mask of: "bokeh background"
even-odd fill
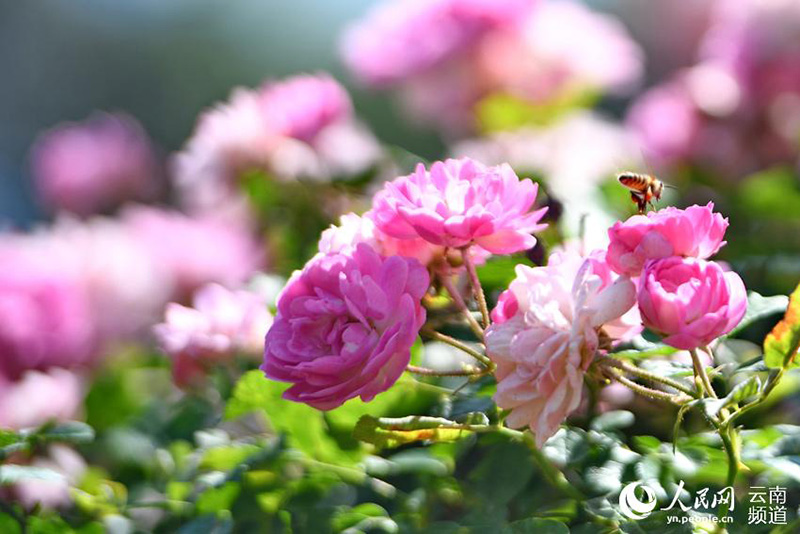
[[[635,205],[615,178],[620,171],[652,172],[671,186],[655,207],[713,203],[731,221],[719,259],[741,274],[749,290],[778,298],[759,301],[759,320],[718,347],[719,361],[759,374],[760,341],[778,319],[800,277],[800,8],[798,0],[409,0],[388,16],[375,16],[377,6],[404,2],[363,0],[44,0],[0,2],[0,428],[38,428],[32,449],[17,458],[0,443],[3,459],[64,474],[57,484],[11,483],[0,489],[0,532],[32,510],[64,532],[69,525],[124,525],[144,531],[173,532],[186,524],[203,533],[221,525],[243,531],[337,532],[377,516],[411,531],[456,532],[460,525],[486,525],[547,514],[593,528],[592,520],[557,502],[523,446],[493,436],[383,452],[355,441],[351,433],[360,415],[498,416],[491,377],[470,384],[404,379],[368,407],[357,401],[329,414],[280,399],[283,387],[257,371],[277,292],[290,274],[317,252],[320,233],[348,212],[364,213],[379,185],[427,161],[466,155],[490,164],[510,163],[518,174],[540,182],[539,204],[549,206],[548,225],[535,249],[487,261],[479,270],[492,304],[513,277],[515,264],[543,264],[555,246],[604,247],[608,226],[635,213]],[[593,496],[598,514],[608,511],[620,481],[638,468],[672,488],[682,476],[696,488],[724,481],[725,459],[699,416],[688,416],[680,466],[669,463],[675,413],[632,396],[622,388],[606,388],[547,451],[562,466],[569,463]],[[761,427],[798,420],[797,380],[789,374],[764,410],[748,415],[752,442],[780,458],[764,464],[759,447],[747,449],[761,482],[792,484],[794,503],[800,493],[796,427]],[[447,346],[417,343],[414,360],[444,370],[462,362]],[[668,355],[657,363],[684,372],[686,363]],[[245,463],[253,478],[228,480]],[[463,397],[441,395],[441,387],[463,390]],[[599,423],[585,414],[613,410]],[[613,451],[634,459],[622,466]]]

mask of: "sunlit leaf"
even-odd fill
[[[748,295],[747,309],[745,315],[738,325],[727,334],[727,338],[733,336],[750,325],[759,320],[781,312],[785,312],[787,308],[789,300],[787,296],[783,295],[770,296],[766,297],[751,291]]]
[[[454,425],[456,423],[439,418],[418,418],[418,424],[407,427],[405,426],[388,424],[382,420],[365,414],[358,422],[353,432],[354,437],[362,441],[373,444],[380,448],[387,447],[391,448],[404,444],[427,440],[432,441],[454,441],[471,432],[460,428],[448,428],[448,423]]]
[[[793,367],[799,364],[796,357],[800,346],[800,287],[799,285],[791,295],[785,316],[764,339],[764,363],[770,368]]]
[[[335,442],[327,433],[327,428],[322,412],[307,405],[282,398],[283,393],[290,385],[267,379],[261,370],[254,370],[244,374],[235,387],[233,394],[226,407],[226,418],[233,419],[252,412],[258,412],[264,414],[270,426],[277,432],[286,434],[290,445],[298,448],[308,455],[322,460],[349,463],[354,460],[338,447]]]

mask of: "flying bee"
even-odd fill
[[[647,206],[653,207],[653,200],[660,200],[664,188],[668,186],[654,176],[649,174],[645,174],[630,172],[623,172],[617,176],[619,182],[628,189],[630,190],[631,198],[637,205],[640,214],[644,213]]]

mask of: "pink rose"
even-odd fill
[[[202,285],[212,282],[218,282],[228,286],[237,286],[252,276],[255,271],[263,265],[264,253],[260,244],[249,232],[247,228],[206,217],[189,217],[178,212],[136,205],[125,210],[122,215],[123,223],[133,236],[142,243],[149,256],[165,269],[166,273],[176,290],[175,299],[185,298]]]
[[[61,478],[45,479],[26,478],[13,485],[11,489],[15,497],[28,511],[38,506],[47,509],[67,508],[73,501],[71,490],[79,485],[88,470],[86,462],[76,451],[64,445],[55,444],[48,447],[44,454],[35,458],[30,462],[31,466],[50,470],[59,474]]]
[[[718,213],[713,213],[713,202],[703,206],[695,205],[685,209],[670,207],[643,215],[634,215],[624,222],[618,222],[608,231],[610,243],[606,257],[609,266],[618,273],[630,276],[637,276],[646,262],[651,259],[665,258],[671,256],[682,256],[706,259],[714,254],[725,244],[723,238],[728,225],[728,220]]]
[[[746,311],[747,299],[745,287],[740,277],[733,271],[726,272],[716,263],[694,258],[673,257],[649,261],[639,280],[638,301],[643,322],[650,329],[664,336],[664,343],[680,349],[689,350],[705,345],[728,332],[740,322]]]
[[[82,405],[84,394],[83,380],[77,375],[62,368],[51,368],[46,372],[28,371],[16,382],[0,376],[0,427],[7,428],[20,429],[39,426],[52,420],[64,421],[74,419],[78,414]]]
[[[61,125],[44,133],[35,143],[32,153],[32,172],[37,191],[46,207],[54,211],[65,210],[84,216],[113,208],[128,200],[151,200],[161,188],[158,182],[158,164],[149,140],[140,124],[128,115],[98,113],[81,123],[70,123]]]
[[[266,337],[264,363],[261,368],[269,378],[294,383],[283,395],[287,399],[308,404],[322,410],[331,410],[357,395],[366,402],[387,389],[400,377],[410,360],[410,350],[427,315],[420,304],[429,284],[428,272],[416,261],[400,257],[383,258],[366,244],[359,244],[352,254],[316,255],[304,268],[293,275],[278,299],[278,313]]]
[[[80,280],[67,270],[62,270],[52,257],[40,257],[35,250],[26,249],[27,243],[20,238],[8,236],[0,245],[0,363],[0,373],[10,379],[15,380],[31,369],[43,370],[53,366],[74,367],[88,364],[96,354],[96,337],[91,306]]]
[[[350,98],[344,87],[326,73],[300,75],[277,81],[269,81],[257,88],[236,88],[226,102],[219,104],[201,116],[193,133],[182,152],[175,156],[173,163],[176,187],[181,205],[193,213],[246,221],[251,218],[249,205],[239,189],[239,178],[248,171],[261,170],[276,178],[290,180],[298,177],[322,180],[359,174],[369,169],[380,158],[380,146],[374,136],[355,116]]]
[[[507,254],[534,247],[536,240],[531,234],[546,227],[539,223],[547,208],[530,211],[536,200],[538,185],[528,179],[520,180],[508,164],[489,168],[469,158],[434,163],[428,172],[421,163],[414,173],[388,182],[373,199],[373,217],[378,228],[385,233],[399,239],[421,238],[433,244],[456,248],[475,244],[494,254]]]
[[[635,302],[635,286],[627,277],[613,278],[595,253],[586,259],[573,252],[555,253],[546,267],[517,266],[517,277],[509,287],[510,293],[501,299],[502,313],[495,316],[502,321],[493,323],[486,331],[487,354],[496,364],[497,391],[494,398],[500,408],[513,410],[506,421],[511,428],[530,427],[539,447],[555,433],[560,423],[579,406],[583,387],[583,377],[599,346],[599,331],[606,325],[618,320],[632,308]]]
[[[176,383],[181,386],[187,385],[210,364],[232,358],[235,353],[255,355],[261,352],[265,335],[272,321],[265,299],[257,294],[247,291],[231,291],[218,284],[208,284],[195,294],[192,308],[173,303],[167,304],[165,322],[155,326],[154,331],[161,347],[174,361],[173,372]]]
[[[391,0],[378,5],[364,18],[346,32],[342,45],[342,52],[347,65],[362,82],[375,86],[389,85],[422,73],[470,50],[478,39],[491,30],[515,25],[528,13],[537,2],[532,0]]]

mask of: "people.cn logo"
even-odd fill
[[[619,498],[619,504],[621,513],[629,519],[638,520],[648,517],[657,505],[656,498],[654,490],[647,486],[643,485],[640,486],[641,482],[634,482],[625,486],[620,493]],[[640,501],[635,492],[637,487],[641,487],[644,494],[645,501]]]

